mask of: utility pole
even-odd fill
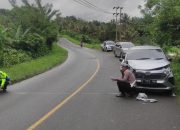
[[[119,35],[119,41],[121,41],[121,21],[122,11],[123,7],[120,7],[120,14],[119,27],[119,33],[120,37]]]
[[[115,21],[116,23],[116,38],[115,42],[117,42],[117,15],[118,17],[119,13],[117,13],[117,10],[120,8],[118,7],[114,7],[112,8],[116,10],[115,14],[114,12],[113,15],[115,15],[116,19]]]

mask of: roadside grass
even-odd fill
[[[178,95],[180,95],[180,63],[178,61],[174,61],[173,60],[172,65],[173,72],[175,79],[176,93]]]
[[[11,83],[13,83],[29,78],[33,76],[44,72],[54,67],[59,64],[63,63],[67,58],[68,55],[66,50],[60,47],[56,44],[54,44],[51,52],[47,55],[31,61],[22,63],[20,64],[15,65],[11,67],[5,68],[0,68],[0,70],[4,71],[8,74],[11,79]]]
[[[85,47],[93,49],[101,50],[101,48],[100,43],[93,43],[89,44],[85,43],[84,46]],[[80,46],[80,41],[73,38],[67,35],[61,35],[61,37],[63,37],[74,43],[75,43],[75,44]]]
[[[171,46],[173,47],[166,46],[163,48],[167,53],[176,54],[174,55],[179,55],[180,57],[180,48],[176,47]]]
[[[175,91],[177,95],[180,95],[180,48],[171,46],[172,47],[168,46],[164,46],[164,48],[163,48],[169,57],[171,57],[173,60],[171,64],[172,66],[173,72],[175,79],[175,84],[176,88]],[[180,102],[180,97],[178,98],[179,100],[179,104]]]

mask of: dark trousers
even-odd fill
[[[131,88],[130,83],[129,83],[122,81],[117,81],[117,85],[120,93],[121,91],[122,94],[127,93],[132,93],[133,92],[133,88]]]

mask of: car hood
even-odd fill
[[[139,70],[149,70],[161,68],[166,66],[170,64],[169,61],[168,61],[164,59],[160,60],[128,60],[128,64],[134,69]]]

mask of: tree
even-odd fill
[[[180,42],[180,1],[178,0],[147,0],[146,5],[145,3],[145,8],[140,11],[143,12],[144,16],[150,15],[153,20],[153,22],[149,25],[154,28],[150,28],[151,36],[153,37],[154,41],[155,42],[162,46],[165,45],[178,45]],[[146,19],[146,17],[143,18]]]

